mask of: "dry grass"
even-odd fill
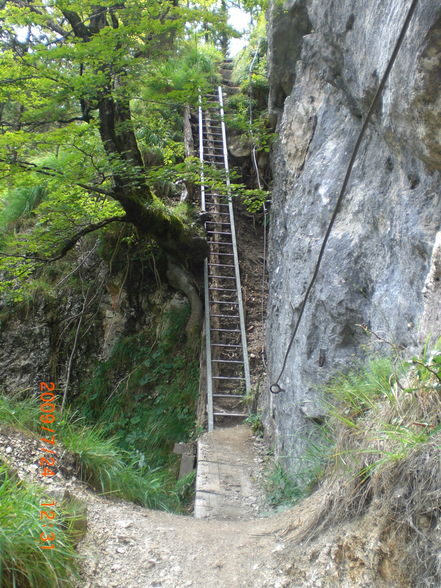
[[[396,371],[396,366],[390,361],[389,385],[384,387],[385,363],[380,364],[371,362],[364,371],[349,374],[350,384],[342,395],[342,389],[349,382],[341,377],[331,387],[338,386],[338,402],[333,404],[330,426],[334,433],[336,444],[322,485],[319,491],[323,499],[305,526],[292,533],[291,538],[296,541],[311,542],[329,530],[372,515],[378,526],[378,541],[384,545],[393,543],[397,546],[394,558],[412,586],[441,586],[441,560],[439,549],[441,538],[441,384],[437,375],[438,365],[432,371],[418,366]],[[381,386],[374,386],[370,393],[368,383],[378,382],[374,370],[381,371]],[[361,402],[357,409],[356,388],[359,384],[361,391]]]

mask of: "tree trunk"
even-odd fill
[[[154,238],[163,249],[178,260],[199,263],[207,256],[208,246],[205,239],[196,233],[194,229],[186,225],[180,220],[167,213],[165,209],[155,204],[152,194],[144,179],[142,158],[137,144],[131,121],[129,105],[114,101],[112,97],[107,96],[102,98],[99,103],[100,133],[103,144],[110,161],[115,164],[113,196],[125,210],[129,221],[133,223],[141,233]],[[123,167],[126,163],[128,172],[124,173]]]
[[[167,279],[171,286],[176,289],[181,291],[186,296],[190,303],[191,307],[191,313],[186,326],[186,331],[188,343],[198,349],[200,342],[200,335],[203,317],[203,306],[196,286],[191,275],[178,265],[169,257],[168,260]]]

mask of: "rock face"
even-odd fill
[[[370,339],[357,325],[363,324],[386,339],[409,349],[419,345],[424,336],[441,336],[439,301],[441,195],[440,191],[441,147],[441,5],[431,0],[421,0],[361,147],[344,200],[328,243],[320,271],[280,383],[284,391],[267,399],[267,423],[273,428],[278,456],[285,456],[295,472],[313,429],[312,421],[323,418],[320,386],[331,374],[365,353]],[[278,143],[273,154],[274,189],[270,238],[270,287],[267,341],[270,381],[277,379],[302,300],[312,275],[323,238],[333,210],[361,124],[385,70],[410,4],[409,0],[344,0],[290,0],[283,9],[272,7],[269,22],[270,72],[270,105],[275,115],[284,93],[288,95],[278,116]],[[298,60],[294,71],[293,59]]]
[[[54,380],[61,392],[67,387],[68,397],[77,396],[90,380],[98,366],[110,358],[116,344],[124,337],[143,332],[147,333],[161,322],[159,318],[167,308],[166,302],[174,293],[164,285],[158,286],[151,268],[141,266],[149,260],[142,256],[142,249],[131,252],[123,248],[109,264],[93,251],[96,245],[92,242],[83,244],[71,253],[63,265],[54,268],[54,285],[52,293],[35,295],[33,300],[27,303],[17,304],[15,308],[4,307],[0,299],[0,387],[2,391],[11,394],[26,395],[36,391],[40,381]],[[69,282],[68,278],[77,271],[80,267],[80,276],[76,282]],[[181,303],[182,298],[175,294]]]

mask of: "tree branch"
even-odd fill
[[[64,257],[78,242],[81,238],[90,233],[100,229],[114,222],[130,222],[126,215],[122,216],[111,217],[102,221],[88,225],[79,231],[70,239],[64,244],[59,253],[52,257],[48,258],[44,258],[32,255],[21,255],[2,253],[0,257],[7,258],[20,258],[25,260],[43,263],[52,263]]]
[[[62,172],[46,166],[39,166],[35,163],[18,160],[14,161],[10,161],[6,159],[0,158],[0,163],[4,163],[12,165],[17,165],[23,169],[35,171],[37,173],[51,177],[66,177]],[[95,186],[78,182],[74,182],[74,184],[86,190],[98,193],[99,194],[112,197],[112,192],[99,188]]]
[[[28,9],[29,11],[42,16],[48,16],[48,13],[46,11],[42,11],[37,8],[33,6],[31,2],[23,0],[13,0],[12,3],[19,7]],[[39,26],[45,26],[54,32],[60,35],[66,34],[66,31],[60,26],[52,19],[49,17],[45,24]]]
[[[56,123],[59,124],[69,124],[76,121],[85,122],[90,122],[90,116],[88,120],[83,116],[76,116],[69,119],[59,119],[43,121],[27,122],[22,122],[22,127],[34,127],[47,125]],[[15,125],[11,123],[5,122],[1,122],[0,125],[4,127],[14,127]]]
[[[62,10],[62,13],[69,23],[72,28],[75,35],[85,41],[89,41],[90,39],[91,33],[88,27],[84,23],[77,13],[73,11],[64,9],[66,10]]]

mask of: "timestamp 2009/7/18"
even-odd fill
[[[52,469],[56,464],[55,437],[55,424],[56,419],[55,412],[55,402],[56,398],[55,389],[55,384],[52,382],[40,382],[40,410],[42,413],[40,416],[40,426],[43,431],[53,434],[40,438],[43,445],[39,450],[45,453],[40,457],[38,462],[41,469],[39,475],[46,477],[54,476],[56,472]],[[55,541],[56,534],[52,531],[46,532],[47,527],[53,528],[56,515],[56,511],[52,510],[40,510],[40,521],[47,521],[41,526],[45,528],[40,534],[41,549],[55,549]],[[41,503],[39,507],[55,507],[56,501]]]

